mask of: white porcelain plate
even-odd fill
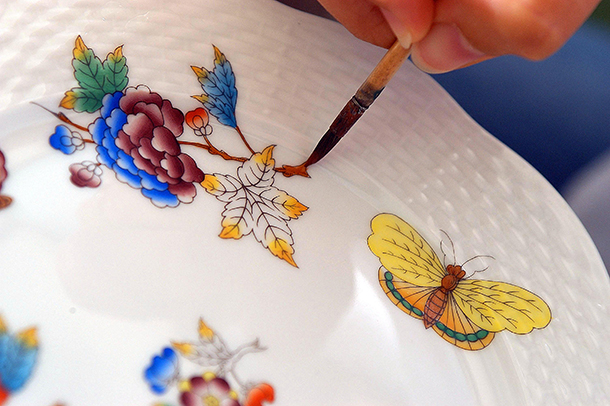
[[[377,405],[602,404],[610,395],[608,313],[610,283],[595,247],[566,203],[538,173],[479,127],[429,77],[406,64],[372,108],[333,152],[309,170],[311,178],[285,177],[273,168],[301,162],[383,52],[358,41],[337,25],[269,1],[207,0],[199,2],[72,2],[68,8],[21,0],[5,5],[0,14],[3,45],[0,50],[0,144],[7,176],[0,172],[1,194],[13,199],[0,213],[0,401],[13,405],[132,405],[136,404],[233,405]],[[380,260],[367,244],[373,217],[390,212],[410,224],[446,263],[461,264],[478,255],[490,255],[465,264],[468,280],[491,280],[523,287],[548,304],[553,318],[527,335],[502,331],[481,351],[466,351],[442,339],[441,334],[397,306],[379,282]],[[457,330],[449,332],[463,342],[480,339]]]

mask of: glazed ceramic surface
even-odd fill
[[[137,1],[127,2],[72,1],[59,4],[22,0],[0,5],[0,107],[1,193],[5,207],[0,210],[0,401],[12,405],[200,404],[212,398],[224,405],[444,405],[603,404],[610,396],[610,355],[607,325],[610,285],[599,255],[579,221],[552,187],[526,163],[474,123],[432,79],[407,63],[353,130],[324,160],[309,169],[311,178],[281,176],[273,167],[301,162],[384,52],[353,38],[337,24],[296,11],[270,0]],[[473,324],[477,337],[431,323],[429,330],[387,286],[380,286],[380,267],[390,268],[372,239],[371,221],[379,215],[402,220],[419,233],[411,238],[445,264],[463,264],[468,275],[446,292],[449,304],[468,280],[491,280],[524,288],[540,312],[521,328],[488,326],[493,342]],[[129,97],[149,98],[152,93],[164,118],[159,131],[173,131],[171,158],[197,165],[178,173],[159,159],[155,180],[146,176],[141,153],[127,165],[104,140],[115,126],[134,141],[133,133],[110,119],[112,112],[125,114],[125,124],[139,113],[119,103]],[[115,104],[101,92],[98,106],[88,108],[65,101],[68,92],[87,91],[77,60],[89,52],[116,63],[113,77],[128,77],[128,84],[114,83]],[[458,336],[460,344],[484,340],[484,350],[466,351],[442,335]],[[208,142],[234,159],[211,152]],[[58,119],[60,111],[72,124]]]

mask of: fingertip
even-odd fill
[[[413,37],[408,27],[392,13],[385,9],[380,9],[386,21],[390,27],[396,38],[403,48],[407,49],[411,47],[413,42]]]
[[[420,0],[416,1],[412,0],[374,0],[373,3],[376,3],[389,26],[403,47],[408,48],[412,43],[420,40],[425,37],[432,24],[434,13],[434,0]]]
[[[413,45],[411,56],[413,63],[420,69],[425,72],[434,74],[447,72],[473,64],[489,58],[490,57],[474,48],[466,39],[456,25],[443,23],[434,23],[426,37],[419,42]]]

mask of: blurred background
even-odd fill
[[[603,0],[583,27],[554,55],[542,62],[533,62],[510,56],[501,57],[449,73],[432,75],[479,124],[529,162],[561,193],[582,221],[596,244],[608,269],[610,266],[610,0]],[[328,18],[333,18],[314,0],[278,0],[292,7]]]

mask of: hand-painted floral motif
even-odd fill
[[[171,102],[152,92],[145,86],[141,85],[136,88],[126,88],[125,93],[119,92],[106,95],[103,100],[101,115],[88,129],[97,145],[98,161],[109,168],[114,170],[119,180],[141,190],[142,194],[150,199],[158,207],[174,207],[181,203],[190,203],[197,193],[193,182],[200,183],[203,179],[203,173],[189,155],[182,152],[177,139],[183,132],[184,117],[181,111],[172,107]]]
[[[274,180],[274,161],[272,157],[273,146],[269,146],[261,153],[255,154],[238,168],[236,177],[221,174],[207,175],[201,185],[219,200],[226,203],[223,216],[221,237],[238,239],[252,232],[259,242],[276,256],[296,266],[292,257],[293,252],[293,245],[292,233],[287,223],[291,219],[298,218],[307,208],[291,196],[273,186]]]
[[[164,393],[168,388],[171,385],[178,380],[178,369],[179,371],[178,357],[176,353],[172,348],[167,347],[163,349],[161,354],[153,357],[151,364],[145,371],[145,379],[149,384],[152,391],[158,394]]]
[[[4,155],[0,149],[0,192],[2,189],[3,183],[6,178],[7,178],[8,174],[5,165],[5,159]],[[9,196],[3,195],[0,194],[0,209],[2,209],[8,206],[9,206],[12,201],[12,200]]]
[[[144,85],[128,87],[128,69],[122,46],[118,47],[102,61],[84,42],[80,36],[76,39],[73,55],[74,76],[79,86],[67,91],[59,106],[77,112],[98,113],[98,118],[87,127],[76,124],[64,114],[49,111],[64,123],[57,126],[49,141],[52,147],[66,154],[72,154],[85,148],[87,144],[95,144],[98,162],[87,161],[70,165],[71,182],[80,187],[97,187],[101,184],[102,165],[114,172],[117,179],[139,191],[157,207],[176,207],[183,203],[191,203],[197,195],[197,184],[226,204],[223,214],[221,238],[237,239],[250,234],[274,255],[295,266],[292,232],[287,222],[298,217],[308,208],[293,197],[273,185],[276,171],[272,145],[256,153],[237,124],[236,108],[238,92],[232,67],[224,54],[214,46],[214,68],[210,71],[203,67],[192,67],[204,93],[193,97],[204,105],[184,114],[167,100]],[[209,115],[214,116],[220,123],[235,130],[251,154],[247,157],[235,156],[216,148],[211,141],[212,128]],[[236,175],[203,171],[192,156],[182,150],[183,145],[199,148],[226,160],[240,163]],[[182,140],[185,122],[204,143]],[[86,132],[91,137],[84,137],[80,132]]]
[[[212,127],[209,123],[209,115],[207,111],[203,108],[198,108],[188,112],[185,116],[185,121],[189,127],[193,129],[195,135],[205,137],[211,135],[212,131],[213,131]]]
[[[240,406],[237,393],[231,389],[228,382],[222,378],[217,377],[212,373],[196,376],[185,382],[181,385],[181,392],[180,401],[185,406],[206,406],[210,405],[227,406]]]
[[[210,328],[200,318],[199,325],[199,340],[195,342],[172,342],[171,347],[164,348],[161,354],[153,357],[150,364],[144,372],[144,377],[153,392],[159,395],[166,393],[174,386],[178,388],[180,403],[184,406],[206,406],[210,405],[227,406],[261,406],[265,403],[274,401],[274,390],[272,386],[266,383],[243,383],[236,374],[235,370],[237,362],[248,353],[264,351],[257,339],[247,344],[239,346],[235,350],[231,350],[220,336]],[[204,368],[202,373],[185,378],[180,374],[181,367],[178,355]]]
[[[71,174],[70,180],[75,185],[81,187],[89,187],[93,188],[98,187],[101,183],[101,178],[102,170],[99,164],[89,161],[84,161],[81,163],[77,163],[70,165],[69,170]]]
[[[412,226],[395,215],[379,214],[371,222],[372,233],[368,239],[369,248],[380,259],[379,280],[382,288],[390,300],[399,308],[411,316],[423,320],[425,328],[430,328],[451,344],[466,350],[480,350],[491,343],[496,333],[507,330],[517,334],[528,334],[534,329],[544,329],[551,321],[551,310],[540,297],[525,289],[508,283],[473,279],[466,275],[462,265],[455,264],[455,250],[452,264],[445,264],[445,254],[442,262],[428,243]]]
[[[85,141],[80,133],[71,131],[67,126],[63,125],[58,125],[49,140],[52,147],[68,155],[74,153],[75,151],[84,149],[85,145]]]
[[[36,332],[36,328],[29,328],[14,335],[9,334],[3,319],[0,316],[0,405],[4,403],[7,399],[22,388],[29,379],[37,360],[38,350],[38,344]]]

